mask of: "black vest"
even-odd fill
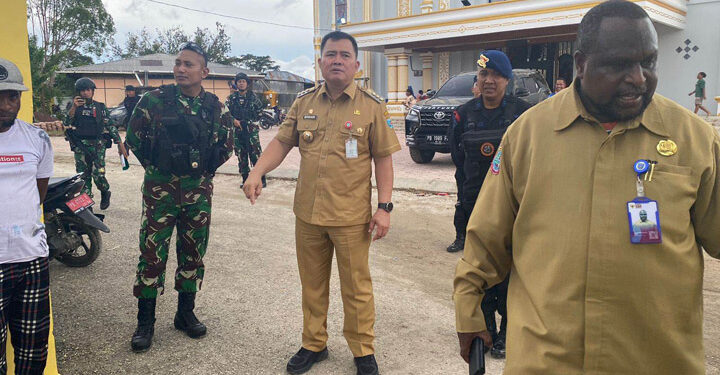
[[[76,108],[75,119],[73,124],[76,128],[75,133],[79,139],[98,139],[102,136],[104,129],[104,124],[102,116],[104,107],[101,103],[94,102],[94,106],[81,106]]]
[[[482,100],[480,97],[476,102],[466,108],[464,115],[465,119],[464,131],[461,136],[461,140],[460,145],[464,153],[467,161],[488,161],[492,160],[502,138],[509,125],[520,116],[524,109],[519,108],[516,101],[511,99],[505,98],[499,109],[493,111],[482,108]],[[480,109],[476,108],[480,105]]]
[[[217,96],[205,91],[200,111],[193,115],[186,113],[184,108],[179,105],[175,85],[165,85],[160,88],[163,105],[159,120],[155,127],[155,133],[153,145],[151,149],[151,163],[162,173],[180,176],[188,175],[198,177],[214,168],[210,164],[212,127],[214,122],[219,122],[218,100]]]

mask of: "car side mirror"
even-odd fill
[[[515,96],[519,97],[523,97],[531,95],[530,94],[529,90],[525,88],[517,88],[515,91]]]

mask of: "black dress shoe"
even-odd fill
[[[355,363],[357,370],[357,375],[379,375],[379,371],[377,363],[373,354],[365,356],[354,358]]]
[[[325,360],[328,356],[328,350],[326,348],[319,352],[311,351],[301,347],[301,349],[291,358],[287,364],[287,372],[294,375],[303,374],[310,370],[315,363]]]

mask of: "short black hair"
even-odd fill
[[[698,74],[702,75],[703,78],[706,78],[707,76],[705,72],[701,72]]]
[[[338,41],[345,39],[350,41],[353,47],[356,58],[358,55],[358,46],[355,38],[351,35],[347,33],[340,31],[332,31],[324,36],[321,42],[321,54],[328,40]]]
[[[596,52],[600,26],[603,19],[614,17],[629,19],[638,19],[649,18],[647,12],[641,7],[632,2],[624,0],[609,0],[592,8],[588,12],[582,19],[579,26],[577,40],[577,47],[583,54],[590,54]]]

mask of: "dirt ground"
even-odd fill
[[[53,305],[59,369],[64,374],[285,374],[285,363],[300,346],[302,318],[300,304],[300,286],[294,249],[293,182],[272,180],[257,205],[251,206],[240,193],[238,175],[220,175],[216,177],[210,245],[205,261],[207,270],[202,292],[198,294],[196,313],[208,327],[208,336],[194,341],[175,329],[172,324],[177,292],[170,290],[159,299],[154,344],[148,353],[140,354],[131,353],[129,341],[135,327],[136,301],[132,295],[132,285],[138,254],[138,232],[140,220],[140,188],[142,169],[135,165],[125,172],[114,161],[106,167],[113,194],[111,208],[104,212],[112,233],[103,235],[104,249],[97,261],[87,268],[73,269],[56,262],[51,263]],[[468,369],[458,356],[451,297],[453,273],[459,254],[449,254],[444,250],[453,238],[452,216],[455,197],[398,191],[394,193],[395,209],[389,236],[371,246],[371,260],[377,313],[376,334],[377,357],[382,374],[464,374]],[[705,339],[709,374],[720,374],[720,261],[707,259],[705,279]],[[328,325],[330,358],[313,368],[311,374],[355,374],[352,358],[342,336],[342,307],[336,270],[334,269]],[[59,153],[56,158],[56,176],[69,175],[75,171],[69,154]],[[504,362],[487,357],[488,374],[501,374]],[[171,254],[168,269],[174,271],[175,256]]]

